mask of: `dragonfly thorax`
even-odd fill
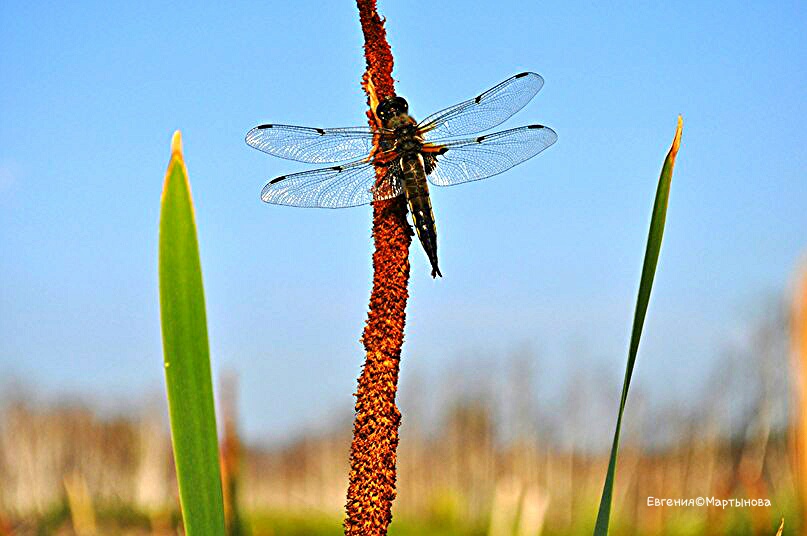
[[[410,153],[419,152],[423,145],[423,140],[418,134],[417,126],[414,124],[414,120],[410,118],[411,122],[407,122],[402,125],[395,128],[395,150],[401,153]],[[403,116],[397,116],[400,118]]]
[[[420,151],[423,145],[422,141],[419,137],[410,135],[411,136],[405,136],[399,137],[397,142],[395,148],[401,154],[421,152]]]

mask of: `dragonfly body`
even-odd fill
[[[376,109],[376,114],[385,127],[395,132],[395,141],[392,149],[400,156],[398,164],[400,168],[402,186],[417,235],[432,267],[432,277],[442,276],[438,266],[436,225],[429,193],[425,161],[421,152],[425,141],[418,134],[416,121],[408,114],[408,103],[402,97],[392,97],[381,102]]]
[[[526,72],[514,76],[475,97],[431,115],[419,123],[409,115],[407,100],[396,96],[383,99],[374,110],[382,128],[359,127],[328,129],[269,124],[252,128],[245,139],[249,145],[275,156],[310,163],[352,162],[278,177],[266,184],[261,193],[262,200],[269,203],[305,207],[337,208],[361,205],[404,195],[418,236],[432,267],[432,276],[442,275],[438,266],[436,227],[428,185],[448,186],[486,178],[501,173],[539,153],[557,140],[556,132],[546,126],[532,125],[463,139],[459,137],[486,131],[502,123],[526,105],[543,85],[543,80],[538,74]]]
[[[432,266],[432,277],[442,276],[438,266],[436,226],[429,191],[423,156],[419,154],[402,155],[400,164],[403,174],[403,187],[414,225],[419,239]]]

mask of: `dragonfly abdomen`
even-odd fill
[[[411,153],[401,156],[401,166],[404,190],[418,237],[430,261],[432,268],[432,277],[442,276],[438,266],[436,225],[431,203],[423,159],[421,153]]]

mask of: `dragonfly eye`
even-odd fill
[[[408,104],[406,100],[400,97],[388,97],[379,103],[376,109],[376,115],[384,121],[402,113],[407,113],[408,109]]]
[[[404,98],[400,97],[395,97],[394,102],[397,109],[405,114],[408,110],[408,103]]]
[[[391,98],[386,98],[377,105],[376,112],[377,116],[383,120],[386,120],[390,115],[393,102]]]

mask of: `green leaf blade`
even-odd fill
[[[172,153],[165,179],[161,202],[159,241],[159,277],[161,320],[165,371],[173,447],[185,532],[188,536],[225,534],[218,446],[201,267],[191,191],[182,153],[180,135],[177,131],[172,142]]]
[[[658,183],[651,220],[633,322],[626,370],[610,457],[593,536],[607,536],[608,533],[621,426],[629,388],[637,355],[659,257],[664,230],[673,170],[680,144],[683,122],[679,115],[674,140],[665,160]]]

